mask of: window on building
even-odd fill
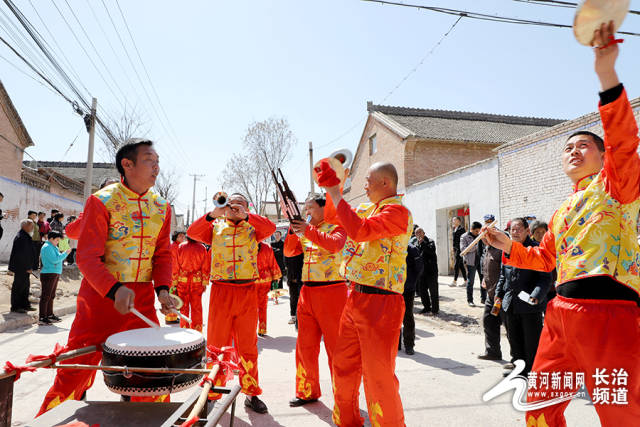
[[[373,155],[377,150],[377,145],[376,136],[374,133],[369,139],[369,149],[370,155]]]

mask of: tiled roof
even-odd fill
[[[31,138],[20,116],[12,102],[10,97],[1,81],[0,82],[0,95],[3,99],[5,104],[9,110],[10,118],[17,124],[18,128],[15,132],[22,138],[21,142],[25,144],[26,147],[34,146],[33,140]]]
[[[86,162],[65,162],[43,161],[24,161],[23,164],[28,167],[35,169],[40,168],[46,168],[51,169],[74,180],[84,183],[86,175]],[[93,187],[99,188],[102,182],[107,178],[119,178],[119,173],[113,163],[93,163],[92,183]]]
[[[414,136],[419,138],[493,144],[499,144],[513,140],[563,122],[564,120],[530,117],[513,116],[456,111],[399,107],[375,105],[368,101],[367,110],[371,113],[377,113],[382,115],[406,129]]]

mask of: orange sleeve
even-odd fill
[[[525,247],[521,244],[517,242],[513,242],[509,257],[503,256],[503,263],[519,268],[548,272],[551,272],[556,266],[556,260],[555,237],[550,229],[544,236],[539,246],[535,246]]]
[[[78,218],[72,222],[65,226],[65,232],[69,239],[78,240],[82,231],[83,223],[82,221],[83,215],[82,211],[78,216]]]
[[[406,207],[399,205],[384,205],[377,214],[367,218],[361,218],[357,214],[343,198],[338,205],[337,210],[337,216],[341,224],[344,228],[348,236],[357,242],[371,241],[403,234],[407,232],[409,217],[409,213]]]
[[[275,224],[267,218],[255,214],[249,213],[247,221],[255,228],[256,232],[256,240],[259,242],[270,236],[275,232],[276,228]]]
[[[312,241],[312,242],[333,253],[341,251],[344,246],[347,237],[346,232],[342,227],[338,226],[329,234],[321,232],[315,227],[310,224],[305,231],[305,237]]]
[[[603,171],[606,191],[620,203],[625,204],[635,201],[640,195],[640,159],[637,152],[639,140],[638,135],[638,127],[625,89],[615,101],[599,107],[604,132],[605,154]]]
[[[209,245],[212,243],[213,229],[213,221],[207,221],[207,215],[205,215],[193,222],[187,231],[187,235],[193,239],[202,243]]]
[[[77,257],[78,266],[83,275],[91,286],[102,296],[106,296],[110,289],[116,284],[117,280],[106,268],[103,260],[105,245],[107,239],[109,224],[109,213],[101,201],[96,196],[92,195],[87,200],[84,211],[83,221],[86,226],[83,226],[78,240]]]
[[[302,246],[299,237],[289,229],[285,238],[283,250],[284,257],[293,257],[303,253]]]
[[[167,210],[164,221],[156,241],[156,246],[152,260],[152,276],[155,288],[163,286],[170,288],[172,284],[172,256],[170,246],[171,208],[167,203]]]

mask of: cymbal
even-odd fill
[[[575,38],[579,43],[587,46],[591,46],[595,30],[599,28],[602,23],[607,23],[612,20],[614,21],[614,31],[617,31],[622,24],[629,10],[630,0],[583,0],[578,6],[575,14],[573,28]]]

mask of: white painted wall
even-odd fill
[[[13,240],[19,228],[20,220],[26,218],[28,210],[41,211],[46,212],[48,218],[50,213],[51,209],[57,209],[67,215],[76,215],[83,210],[83,205],[79,202],[38,189],[26,185],[0,176],[0,191],[4,196],[4,200],[0,203],[0,207],[5,215],[10,216],[1,222],[4,232],[2,239],[0,239],[0,262],[8,262]]]
[[[470,212],[470,220],[482,222],[483,216],[488,213],[494,214],[500,225],[499,210],[499,178],[497,158],[492,158],[452,171],[448,173],[414,185],[407,188],[404,203],[411,211],[414,222],[422,227],[428,237],[436,240],[439,269],[442,274],[446,274],[448,267],[448,256],[451,237],[450,228],[447,227],[446,208],[462,205],[468,205]]]

